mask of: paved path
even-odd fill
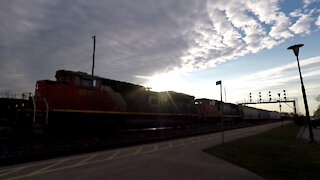
[[[160,179],[250,179],[264,179],[257,175],[244,169],[203,152],[202,149],[221,143],[221,133],[214,133],[205,135],[198,136],[162,142],[131,147],[84,154],[41,161],[0,168],[0,179],[44,179],[48,180],[53,179],[139,179],[151,179],[155,180]],[[233,130],[225,132],[225,142],[231,141],[243,137],[248,136],[271,129],[280,125],[280,123],[270,124],[247,128]]]
[[[309,139],[310,139],[309,130],[307,126],[305,126],[301,128],[299,134],[297,136],[298,138]],[[318,127],[316,128],[311,128],[313,129],[313,133],[315,141],[320,142],[320,128]]]

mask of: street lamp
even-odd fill
[[[220,85],[220,91],[221,99],[221,103],[223,101],[222,98],[222,81],[220,80],[216,82],[216,85]]]
[[[303,82],[303,80],[300,67],[298,55],[299,55],[299,48],[303,46],[303,44],[296,44],[298,45],[294,45],[287,48],[288,50],[292,49],[296,57],[297,61],[298,67],[300,78],[301,86],[304,102],[306,114],[307,121],[308,123],[310,139],[310,143],[315,143],[314,139],[313,132],[311,125],[311,121],[309,113],[308,105],[307,100],[305,89]]]
[[[223,111],[222,96],[222,81],[220,80],[218,81],[216,81],[216,85],[220,85],[220,93],[221,97],[221,101],[220,105],[221,103],[221,107],[220,109],[223,115]],[[224,117],[221,117],[221,131],[222,135],[221,133],[222,137],[221,135],[222,141],[222,145],[224,142]]]

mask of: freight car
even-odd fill
[[[195,101],[196,109],[198,110],[198,114],[205,119],[206,119],[206,122],[214,121],[217,122],[221,120],[222,117],[224,121],[226,123],[231,123],[250,122],[266,120],[280,120],[280,113],[276,112],[259,109],[251,107],[243,106],[230,103],[225,103],[220,101],[208,99],[202,98],[204,99],[196,99]]]
[[[188,126],[199,123],[216,123],[221,121],[222,119],[230,123],[241,122],[249,119],[254,120],[278,118],[273,112],[265,111],[209,99],[196,99],[192,96],[171,91],[163,92],[154,92],[149,90],[142,86],[124,82],[93,76],[86,73],[63,70],[58,70],[55,75],[56,81],[46,80],[40,80],[36,82],[35,94],[25,106],[18,105],[17,117],[21,121],[27,124],[31,124],[34,129],[42,129],[46,127],[50,129],[81,130],[114,129],[123,128],[128,129],[156,127]]]
[[[220,122],[222,117],[224,121],[224,122],[228,123],[229,122],[238,122],[242,120],[241,112],[240,111],[238,105],[230,103],[225,103],[223,102],[210,99],[203,98],[201,99],[196,99],[195,101],[195,105],[199,115],[200,115],[205,122]]]

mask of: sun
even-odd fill
[[[183,81],[182,76],[178,73],[172,71],[172,72],[157,74],[154,75],[150,77],[144,77],[149,80],[144,84],[143,85],[148,88],[151,88],[152,91],[156,91],[160,92],[161,91],[177,91],[182,90],[185,83]]]
[[[216,87],[215,82],[216,81],[207,82],[200,79],[195,79],[190,76],[190,74],[182,72],[176,71],[172,71],[168,72],[156,74],[152,76],[139,76],[139,78],[142,78],[147,80],[147,82],[143,84],[142,85],[147,88],[150,88],[151,91],[159,92],[168,91],[174,91],[180,93],[182,93],[200,98],[213,98],[215,93],[216,94],[220,94],[214,92]]]

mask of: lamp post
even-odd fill
[[[220,109],[223,115],[223,110],[222,99],[223,101],[222,97],[223,99],[222,94],[222,81],[220,80],[218,81],[216,81],[216,85],[220,85],[220,90],[221,100],[221,104],[220,102],[221,106]],[[224,142],[224,119],[225,118],[221,117],[221,131],[222,129],[221,133],[222,131],[222,137],[221,135],[222,141],[222,145]]]
[[[300,78],[301,86],[304,102],[306,114],[307,121],[309,129],[310,141],[310,143],[315,143],[314,139],[313,132],[311,125],[311,121],[309,113],[308,105],[307,100],[305,89],[301,72],[299,60],[298,56],[299,54],[299,48],[303,46],[303,44],[296,44],[298,45],[294,45],[287,48],[288,50],[292,49],[296,57],[297,61],[298,67]]]
[[[221,101],[222,103],[222,81],[220,80],[218,81],[216,81],[216,85],[220,85],[220,89]]]

